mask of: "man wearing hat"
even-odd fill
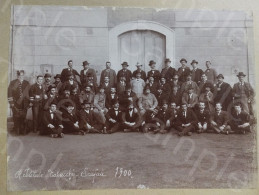
[[[136,74],[139,73],[140,73],[140,78],[144,80],[146,83],[146,75],[145,71],[142,70],[142,64],[138,63],[136,64],[137,70],[136,69],[133,73],[133,78],[136,78]]]
[[[149,62],[149,65],[151,69],[152,70],[148,71],[147,75],[148,79],[149,77],[153,77],[154,78],[154,82],[159,83],[160,77],[161,76],[159,71],[157,70],[156,69],[155,64],[156,66],[156,62],[152,60]]]
[[[24,130],[25,125],[24,123],[27,111],[27,108],[29,104],[29,95],[28,93],[30,86],[29,82],[26,80],[24,80],[24,72],[24,70],[17,71],[17,79],[11,81],[8,87],[8,101],[12,110],[13,116],[14,126],[13,130],[19,134],[21,133],[25,133]]]
[[[124,93],[124,92],[128,86],[126,82],[126,80],[125,76],[121,76],[119,79],[119,82],[117,84],[117,93],[119,96]]]
[[[138,72],[137,71],[136,78],[134,78],[130,81],[130,85],[132,89],[133,92],[135,92],[138,98],[142,96],[143,92],[143,90],[145,86],[146,85],[144,80],[141,78],[141,74],[142,73]]]
[[[95,94],[94,93],[91,89],[92,88],[88,85],[84,87],[84,90],[82,90],[79,96],[80,102],[81,103],[83,103],[85,101],[91,103],[91,105],[93,105],[94,99]]]
[[[182,103],[186,104],[188,108],[194,108],[195,106],[198,102],[198,95],[194,93],[194,89],[191,87],[189,87],[188,90],[188,92],[183,94],[182,97]]]
[[[147,85],[144,89],[144,95],[143,93],[141,97],[140,97],[138,102],[138,106],[140,110],[140,115],[143,116],[147,110],[153,110],[157,107],[158,103],[158,102],[154,94],[150,93],[150,89]]]
[[[56,76],[54,76],[55,81],[53,83],[56,87],[57,91],[59,91],[62,85],[61,79],[61,75],[60,74],[56,74]]]
[[[222,110],[227,111],[228,107],[229,106],[232,100],[232,88],[228,83],[224,82],[224,76],[221,74],[220,73],[217,77],[217,81],[218,80],[215,88],[216,90],[216,92],[214,94],[214,102],[220,102],[222,106]]]
[[[126,84],[129,85],[130,83],[130,81],[132,77],[132,73],[129,69],[128,71],[128,66],[129,66],[127,62],[124,62],[120,65],[122,65],[122,69],[118,71],[117,78],[117,82],[119,82],[120,77],[124,76],[126,79]]]
[[[130,102],[128,106],[127,104],[127,108],[122,114],[122,121],[121,126],[124,132],[134,132],[139,131],[139,127],[141,126],[141,122],[140,117],[138,113],[134,111],[136,107],[134,107],[133,103]]]
[[[122,112],[119,107],[120,107],[119,102],[117,99],[115,99],[111,101],[112,106],[109,110],[106,115],[106,124],[107,132],[109,133],[113,133],[121,130],[120,127],[121,127],[122,117]]]
[[[170,83],[171,82],[173,77],[176,72],[176,70],[175,69],[171,67],[171,60],[167,58],[166,60],[165,58],[165,68],[162,69],[161,73],[161,77],[164,77],[166,79],[167,83]]]
[[[43,87],[43,77],[42,75],[38,75],[37,78],[37,82],[32,85],[31,86],[29,91],[30,103],[31,107],[32,105],[33,121],[33,132],[37,132],[39,130],[42,117],[43,101],[45,93],[45,91]]]
[[[177,74],[179,75],[179,81],[183,83],[183,82],[187,81],[186,80],[187,75],[189,75],[191,71],[189,67],[187,67],[187,60],[184,58],[183,58],[180,60],[181,66],[178,70]]]
[[[211,63],[210,61],[206,61],[206,66],[207,70],[206,68],[205,73],[206,75],[208,80],[212,82],[213,84],[217,82],[217,73],[215,69],[211,68]]]
[[[243,106],[244,111],[245,111],[248,113],[252,112],[252,108],[250,111],[249,106],[253,101],[254,95],[254,91],[250,83],[244,81],[245,76],[246,76],[243,72],[239,72],[237,76],[239,80],[239,82],[235,84],[234,84],[232,93],[234,98],[235,102],[241,102]]]
[[[99,125],[94,116],[93,110],[92,112],[91,108],[91,103],[84,100],[82,104],[81,103],[82,108],[79,113],[80,114],[79,121],[79,126],[84,132],[89,133],[101,133],[101,131],[103,127],[100,123]]]
[[[77,88],[79,91],[79,83],[78,85],[77,81],[74,80],[74,77],[72,73],[68,73],[69,77],[68,75],[68,80],[63,83],[60,89],[59,94],[62,94],[65,88],[69,87],[70,88]]]
[[[203,72],[202,70],[197,67],[198,65],[198,61],[194,60],[192,60],[191,65],[193,68],[191,71],[192,75],[192,81],[196,82],[198,85],[199,81],[201,81],[201,76]]]
[[[45,111],[49,109],[50,104],[54,101],[57,102],[58,100],[58,96],[56,88],[57,87],[53,84],[49,86],[47,92],[47,98],[43,100],[43,110],[45,110]]]
[[[214,96],[212,92],[211,93],[211,88],[213,88],[213,85],[209,83],[207,83],[204,85],[205,91],[199,95],[199,101],[200,101],[204,102],[207,109],[212,113],[214,110]]]
[[[181,92],[181,94],[186,93],[187,93],[189,88],[192,87],[194,89],[194,93],[198,95],[199,93],[199,88],[195,81],[192,80],[192,73],[190,73],[190,74],[186,76],[186,82],[184,82],[181,86],[180,94]]]
[[[61,116],[57,114],[56,110],[57,108],[57,103],[56,101],[52,101],[49,105],[49,107],[43,114],[43,118],[42,123],[43,127],[40,134],[43,135],[49,135],[53,138],[58,138],[58,137],[62,138],[64,137],[63,130],[64,126],[62,125]]]
[[[83,70],[80,71],[80,81],[82,86],[86,86],[88,82],[87,82],[89,78],[89,77],[86,76],[89,74],[91,74],[93,77],[93,81],[94,85],[97,85],[97,80],[96,73],[94,69],[90,68],[89,64],[90,65],[91,64],[87,61],[84,61],[82,65],[83,66]]]
[[[45,91],[48,91],[48,88],[51,84],[51,74],[47,73],[44,75],[44,80],[43,87]]]
[[[80,76],[78,72],[74,69],[73,68],[73,62],[74,61],[70,60],[68,62],[68,68],[63,69],[61,73],[61,81],[62,83],[68,80],[70,78],[68,78],[71,74],[73,75],[73,79],[76,79],[76,76]]]
[[[65,103],[68,102],[73,103],[71,104],[75,105],[71,98],[71,88],[70,86],[66,86],[63,90],[62,95],[61,93],[58,97],[58,109],[62,112],[66,111],[65,110]]]
[[[107,77],[109,77],[109,81],[111,86],[116,87],[117,83],[117,79],[115,70],[111,69],[111,62],[107,61],[106,64],[106,69],[102,70],[100,78],[100,83],[103,83],[104,82],[104,78]]]

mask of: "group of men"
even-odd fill
[[[210,61],[206,61],[206,71],[199,69],[197,60],[191,61],[192,70],[187,65],[187,59],[180,59],[181,67],[177,70],[172,67],[170,59],[165,59],[165,66],[160,73],[156,68],[156,62],[152,60],[148,63],[151,69],[147,73],[142,70],[142,65],[137,62],[136,69],[133,73],[129,70],[127,61],[122,63],[122,69],[116,73],[111,67],[111,63],[106,61],[106,68],[101,73],[99,85],[97,83],[96,71],[90,67],[90,63],[86,61],[82,63],[83,68],[79,74],[73,67],[73,60],[68,60],[68,68],[63,69],[60,74],[55,75],[53,82],[51,74],[38,75],[36,83],[30,85],[28,81],[24,80],[24,70],[17,71],[18,78],[10,82],[8,89],[8,98],[12,111],[15,131],[19,134],[26,134],[25,120],[28,109],[32,109],[33,123],[33,132],[38,132],[42,135],[49,135],[54,138],[64,137],[64,133],[84,135],[88,133],[112,133],[120,131],[127,132],[135,131],[140,132],[165,133],[172,130],[177,130],[179,136],[190,135],[194,132],[200,133],[204,132],[229,133],[245,133],[250,131],[251,121],[249,115],[253,115],[252,106],[254,95],[254,91],[249,83],[244,81],[245,75],[242,71],[237,74],[239,81],[232,87],[225,82],[223,74],[217,74]]]

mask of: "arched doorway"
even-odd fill
[[[109,30],[109,59],[111,62],[113,67],[117,72],[121,68],[120,64],[124,61],[128,61],[122,59],[127,59],[123,53],[123,52],[129,50],[131,53],[131,49],[128,48],[122,52],[121,48],[121,44],[127,45],[127,37],[134,37],[132,44],[138,40],[140,41],[141,48],[150,49],[144,45],[155,45],[151,47],[155,47],[159,46],[163,52],[161,59],[166,57],[171,59],[173,68],[175,65],[174,59],[175,55],[175,32],[170,28],[162,24],[150,21],[133,21],[131,22],[123,23]],[[147,61],[150,60],[152,55],[146,58],[143,54],[142,57],[138,57],[138,59],[145,59],[139,63],[145,63],[145,68],[147,72],[149,70],[146,66]],[[130,69],[135,69],[135,61],[132,61],[133,64],[130,64]],[[153,56],[157,56],[157,50]],[[142,49],[138,49],[138,51],[145,51]],[[161,65],[161,69],[163,65],[163,61]],[[151,53],[150,51],[146,53]]]
[[[148,65],[150,60],[154,60],[157,64],[156,66],[158,70],[161,70],[166,56],[165,51],[165,36],[161,34],[154,31],[146,30],[132,30],[134,31],[129,31],[122,34],[118,36],[119,42],[118,40],[119,61],[121,62],[126,61],[130,64],[129,69],[133,71],[137,68],[135,66],[137,62],[143,65],[143,70],[147,71],[149,70],[149,66]]]

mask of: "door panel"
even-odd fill
[[[137,31],[131,31],[124,33],[123,34],[119,36],[119,58],[120,62],[126,61],[130,64],[129,69],[133,71],[137,68],[135,66],[137,62],[143,64],[143,68],[146,72],[150,70],[149,64],[148,66],[150,60],[155,60],[157,63],[157,69],[161,71],[165,56],[165,36],[159,33],[152,31],[145,30],[141,31],[135,30]]]

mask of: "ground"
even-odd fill
[[[246,135],[238,134],[225,135],[207,134],[196,134],[186,137],[178,137],[175,133],[170,133],[163,135],[158,134],[128,133],[117,133],[108,135],[98,134],[89,134],[84,136],[76,135],[67,135],[63,138],[50,138],[31,133],[25,136],[14,136],[8,133],[8,186],[9,190],[43,190],[72,189],[125,188],[148,188],[152,189],[157,188],[254,188],[256,183],[255,173],[257,173],[256,148],[256,144],[255,131]],[[58,171],[62,172],[71,173],[61,176],[56,174]],[[28,175],[33,169],[36,175]],[[52,175],[48,174],[48,170],[53,170]],[[122,167],[123,173],[120,177],[120,171]],[[118,167],[118,171],[116,175],[116,167]],[[94,177],[94,173],[99,175]]]

